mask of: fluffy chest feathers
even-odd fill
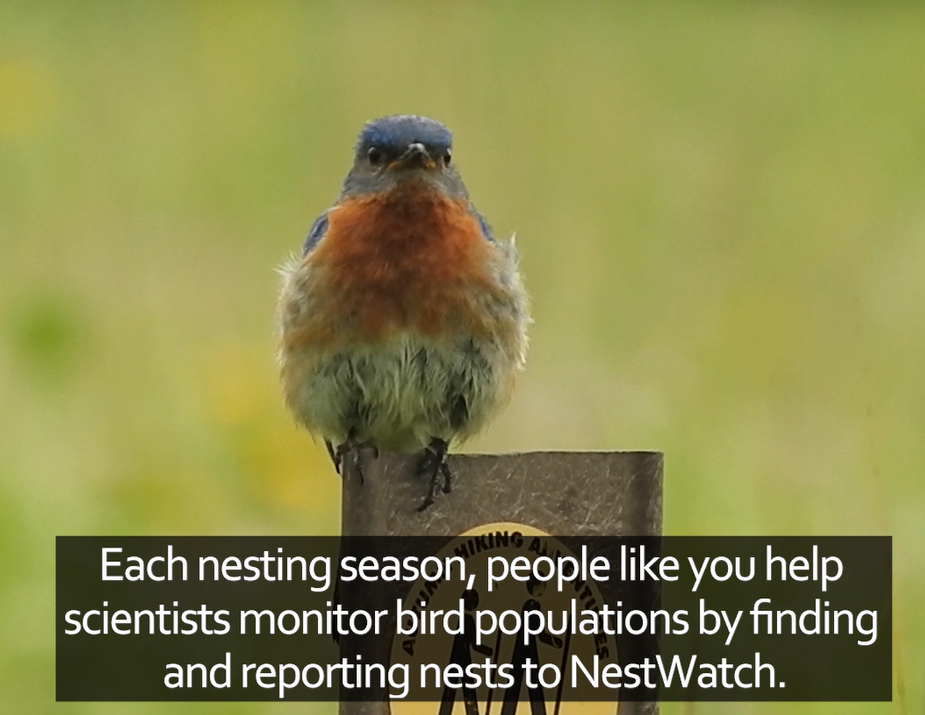
[[[489,330],[479,310],[480,297],[496,291],[490,272],[492,246],[482,235],[477,221],[462,201],[450,199],[429,191],[406,189],[380,196],[349,199],[330,213],[327,236],[305,260],[317,275],[318,289],[324,293],[332,318],[339,323],[339,330],[370,341],[407,331],[433,338],[454,329],[481,335]]]
[[[328,230],[311,252],[285,268],[279,306],[279,363],[281,379],[289,408],[308,429],[340,445],[349,437],[362,441],[371,438],[383,448],[402,450],[421,449],[432,437],[461,440],[478,431],[508,398],[515,374],[522,368],[526,346],[526,298],[517,273],[513,245],[488,241],[466,203],[435,194],[413,193],[348,199],[327,214]]]

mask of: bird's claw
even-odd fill
[[[365,483],[365,476],[361,456],[362,450],[366,449],[371,450],[375,460],[379,455],[379,449],[371,439],[359,443],[351,434],[345,442],[335,447],[329,440],[325,440],[326,447],[338,474],[343,478],[351,470],[346,468],[345,457],[349,460],[349,464],[352,469],[359,477],[361,485]]]
[[[434,504],[439,490],[448,495],[452,490],[452,476],[447,459],[448,444],[446,440],[434,438],[423,452],[418,470],[420,476],[428,475],[429,479],[428,490],[423,502],[416,511],[422,512]],[[441,487],[441,475],[443,479]]]
[[[335,448],[330,440],[326,439],[325,438],[324,443],[330,458],[335,468],[336,473],[341,476],[342,459],[341,456]]]

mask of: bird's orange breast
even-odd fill
[[[493,283],[489,269],[491,245],[482,235],[477,221],[463,201],[450,199],[424,187],[402,187],[386,194],[346,200],[330,213],[326,236],[306,259],[318,275],[326,306],[321,332],[341,340],[378,341],[398,331],[410,330],[425,337],[452,337],[454,331],[464,330],[477,335],[492,331],[478,307],[479,296],[500,289]]]

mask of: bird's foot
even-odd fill
[[[424,448],[418,470],[420,476],[426,475],[429,479],[428,490],[423,503],[416,511],[424,511],[433,504],[438,493],[441,489],[441,475],[442,477],[442,492],[448,495],[452,489],[452,475],[447,461],[448,441],[438,438],[433,438],[428,445]]]
[[[330,440],[326,439],[324,441],[326,449],[338,475],[341,475],[342,458],[340,456]]]
[[[362,463],[361,454],[362,450],[371,450],[374,458],[378,458],[379,450],[372,439],[359,443],[351,433],[345,442],[335,447],[328,439],[324,441],[338,474],[343,478],[351,470],[359,476],[361,484],[365,483],[365,476]]]

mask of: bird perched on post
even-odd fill
[[[441,486],[448,493],[452,484],[446,451],[481,430],[509,398],[515,375],[524,366],[529,318],[526,295],[518,274],[513,241],[496,242],[484,217],[475,210],[453,160],[451,131],[432,118],[396,114],[366,123],[356,143],[354,160],[335,204],[313,222],[300,257],[281,268],[283,283],[278,305],[278,365],[286,403],[298,422],[323,439],[339,473],[343,474],[343,459],[350,459],[362,477],[358,450],[365,448],[421,453],[420,471],[429,483],[421,510],[432,504]]]

